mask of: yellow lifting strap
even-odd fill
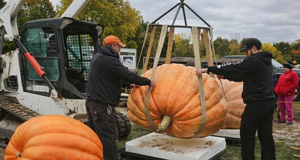
[[[201,38],[205,46],[206,50],[206,54],[207,62],[208,66],[212,66],[213,64],[212,53],[211,49],[210,42],[207,31],[208,30],[204,29],[202,34],[201,35],[202,38]],[[216,77],[211,73],[209,73],[211,77]]]
[[[201,122],[198,130],[192,138],[197,138],[198,136],[202,131],[203,130],[206,123],[206,108],[205,97],[204,92],[203,81],[202,77],[198,77],[198,85],[200,97],[201,107],[202,111],[201,116]],[[197,70],[201,69],[200,57],[199,46],[199,41],[198,34],[197,30],[198,31],[196,26],[193,26],[192,29],[193,46],[194,50],[195,62],[195,66]]]
[[[146,60],[144,65],[143,72],[144,74],[146,72],[150,56],[150,55],[152,48],[155,35],[156,30],[156,26],[153,26],[151,35],[149,44],[147,52]]]
[[[155,75],[155,73],[159,60],[165,39],[167,31],[168,25],[163,25],[162,28],[160,36],[156,53],[152,70],[152,73],[150,79],[153,80]],[[153,122],[153,121],[150,114],[149,107],[149,100],[151,89],[151,87],[149,86],[146,94],[145,101],[145,114],[147,121],[148,125],[151,129],[152,131],[156,131],[157,129]],[[154,34],[154,32],[151,33]]]
[[[214,48],[213,37],[212,27],[209,28],[210,39],[210,43],[209,47],[211,48],[209,48],[212,53],[213,57],[214,55],[215,61],[216,63],[216,57]],[[227,102],[226,95],[224,89],[223,84],[221,79],[219,79],[221,86],[223,94],[224,97]],[[212,66],[213,64],[209,65],[207,66]],[[213,76],[214,78],[216,77],[214,76]]]

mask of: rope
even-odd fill
[[[155,75],[156,70],[161,53],[165,39],[168,26],[169,25],[163,25],[162,28],[158,44],[157,51],[155,56],[154,65],[153,63],[152,73],[150,79],[153,80]],[[151,129],[152,131],[156,131],[157,129],[153,122],[153,121],[150,114],[149,107],[149,100],[151,89],[151,87],[149,86],[146,94],[145,103],[145,114],[147,121],[148,125]]]

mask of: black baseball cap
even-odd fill
[[[248,39],[243,47],[240,51],[241,52],[243,52],[247,49],[251,49],[252,47],[253,46],[254,46],[258,49],[256,50],[260,50],[262,45],[260,41],[258,39],[254,38],[249,38],[251,39]]]
[[[293,67],[293,65],[289,63],[285,63],[284,66],[284,68],[287,68],[292,69]]]

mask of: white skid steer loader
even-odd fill
[[[4,41],[15,41],[19,49],[1,55],[0,60],[0,142],[7,143],[18,125],[31,118],[40,115],[54,114],[63,115],[85,122],[87,118],[85,103],[85,91],[91,56],[99,51],[99,44],[98,40],[103,30],[103,26],[88,22],[74,19],[81,11],[90,0],[75,0],[68,8],[61,17],[57,18],[45,19],[32,21],[24,23],[20,37],[17,26],[17,14],[20,9],[26,0],[10,0],[0,11],[0,52],[2,52]],[[118,112],[118,120],[117,124],[119,132],[119,138],[126,138],[130,132],[131,128],[129,119],[124,115]]]

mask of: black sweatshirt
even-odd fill
[[[109,46],[104,46],[100,48],[100,53],[96,53],[91,59],[90,68],[87,85],[87,100],[93,100],[98,101],[102,103],[109,104],[116,107],[119,103],[121,91],[122,81],[126,81],[129,84],[146,85],[150,85],[151,81],[147,78],[142,77],[130,71],[124,66],[123,66],[119,60],[119,54]]]
[[[238,63],[236,63],[225,65],[208,67],[208,72],[214,73],[218,75],[223,75],[226,79],[234,81],[244,81],[242,97],[244,101],[244,103],[248,103],[254,101],[266,99],[272,99],[275,97],[273,91],[273,81],[272,77],[273,69],[271,58],[272,60],[272,54],[265,52],[259,52],[246,59]]]

